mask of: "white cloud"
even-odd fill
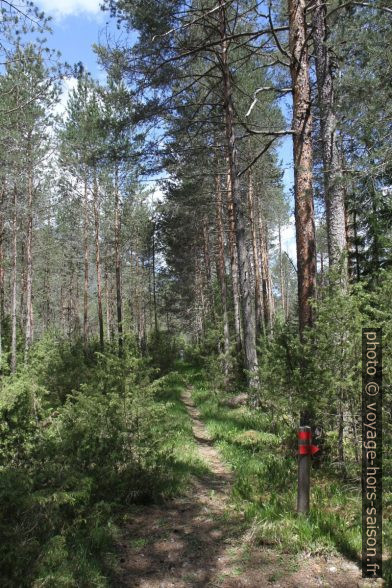
[[[98,15],[100,12],[100,6],[103,0],[38,0],[37,3],[47,14],[59,20],[68,16],[84,14],[93,15]]]
[[[77,86],[77,80],[74,76],[70,78],[65,78],[63,81],[63,91],[61,96],[60,101],[56,106],[54,110],[55,114],[58,115],[63,116],[65,113],[67,103],[70,92]]]

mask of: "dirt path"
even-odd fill
[[[194,480],[186,495],[162,506],[139,507],[132,515],[131,521],[125,529],[119,546],[121,566],[114,585],[119,587],[162,588],[261,588],[273,586],[277,588],[313,588],[320,587],[355,588],[375,585],[362,581],[357,567],[352,563],[339,558],[307,558],[300,568],[294,559],[275,552],[269,548],[253,546],[242,523],[241,514],[230,508],[230,488],[233,475],[223,462],[213,445],[193,403],[190,389],[182,392],[182,400],[192,421],[192,425],[199,452],[211,470],[211,474]]]

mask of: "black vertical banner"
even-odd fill
[[[378,328],[367,328],[362,330],[362,577],[367,578],[382,578],[382,573],[382,330]]]

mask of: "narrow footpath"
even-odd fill
[[[202,478],[193,479],[186,495],[162,505],[144,506],[136,509],[129,523],[125,528],[118,549],[121,566],[114,586],[132,588],[262,588],[266,587],[285,588],[364,588],[383,584],[363,581],[358,567],[353,563],[341,558],[329,557],[305,557],[301,565],[292,557],[277,552],[269,546],[253,545],[251,531],[246,530],[240,513],[230,506],[230,491],[233,474],[222,461],[209,436],[191,397],[191,390],[187,389],[182,392],[181,398],[192,421],[193,433],[201,456],[210,469],[210,473]]]

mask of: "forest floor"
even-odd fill
[[[181,397],[190,418],[198,454],[208,467],[208,474],[192,477],[190,485],[184,495],[160,505],[144,506],[135,506],[129,515],[127,524],[123,528],[117,547],[119,563],[114,584],[119,587],[162,588],[261,588],[265,587],[286,588],[314,588],[318,587],[359,588],[384,585],[382,581],[367,581],[362,579],[360,570],[356,564],[340,556],[293,555],[280,552],[270,546],[254,543],[251,530],[244,520],[243,513],[231,503],[231,486],[234,474],[224,462],[215,448],[192,398],[192,390],[189,386],[182,391]]]

